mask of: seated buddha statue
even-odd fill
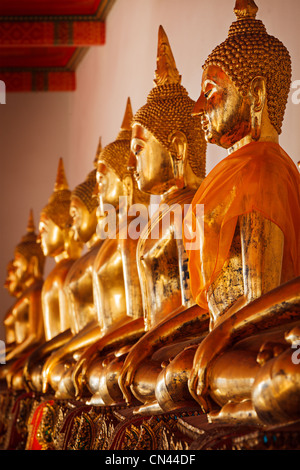
[[[7,351],[6,358],[6,363],[1,369],[1,376],[5,374],[8,385],[15,389],[19,390],[24,389],[24,385],[22,368],[25,360],[29,353],[44,340],[44,334],[42,310],[41,297],[41,292],[43,284],[43,274],[45,258],[38,242],[35,230],[32,211],[29,216],[27,231],[15,249],[13,263],[13,282],[10,288],[16,293],[17,299],[11,311],[8,322],[13,332],[13,343],[11,348]]]
[[[70,348],[74,338],[77,334],[85,332],[98,326],[97,317],[93,296],[93,266],[95,258],[103,241],[98,236],[96,231],[97,225],[97,208],[98,204],[95,189],[97,185],[96,168],[87,175],[84,181],[75,187],[71,194],[70,205],[70,214],[72,218],[72,228],[75,240],[80,240],[87,248],[86,252],[75,261],[69,270],[64,282],[64,292],[68,300],[69,306],[70,327],[72,335],[65,343],[65,348]],[[57,397],[63,395],[63,390],[69,382],[68,377],[71,365],[74,360],[71,351],[64,357],[62,356],[60,362],[54,369],[51,376],[50,381],[51,386]],[[101,139],[100,139],[96,155],[94,162],[96,167],[96,162],[101,150]],[[53,353],[61,354],[64,346],[61,343]]]
[[[52,354],[62,354],[64,350],[68,349],[68,353],[63,357],[53,370],[50,379],[50,384],[56,396],[61,398],[65,395],[68,395],[66,391],[69,387],[71,366],[74,361],[71,345],[77,340],[77,335],[86,333],[90,330],[99,329],[93,295],[93,263],[103,241],[98,236],[96,231],[97,223],[97,217],[96,213],[98,204],[95,196],[96,180],[96,168],[89,173],[84,181],[75,187],[71,194],[70,213],[73,221],[71,227],[74,233],[75,240],[80,240],[86,247],[86,252],[75,261],[69,270],[64,283],[63,289],[69,305],[69,314],[71,335],[64,344],[60,344]],[[100,141],[99,143],[97,155],[101,148]]]
[[[156,382],[164,364],[179,351],[191,345],[195,338],[190,338],[193,331],[197,339],[208,330],[208,313],[197,307],[191,295],[187,267],[187,259],[182,240],[181,232],[183,217],[205,175],[206,146],[199,119],[192,116],[194,104],[182,84],[164,28],[160,27],[158,37],[157,69],[153,88],[147,98],[147,102],[133,117],[131,146],[132,150],[131,166],[134,170],[139,189],[152,195],[159,195],[161,199],[158,210],[153,215],[139,238],[137,249],[137,261],[142,293],[144,319],[144,334],[130,349],[116,376],[123,394],[128,402],[132,402],[134,398],[145,404],[137,410],[141,413],[152,413],[162,411],[155,397]],[[181,400],[185,402],[189,396],[188,391],[181,390]]]
[[[95,306],[93,300],[93,277],[92,270],[95,257],[98,252],[103,240],[99,239],[98,235],[96,231],[97,225],[97,217],[96,213],[98,204],[95,189],[97,184],[96,177],[96,168],[90,172],[82,183],[76,186],[71,195],[70,212],[73,221],[72,226],[75,240],[79,240],[86,245],[87,250],[72,266],[69,271],[64,284],[64,290],[70,302],[70,316],[71,328],[74,334],[76,334],[88,325],[96,321],[97,318]],[[101,150],[101,140],[99,142],[96,159]]]
[[[41,211],[39,226],[39,237],[41,248],[45,256],[54,257],[55,265],[44,281],[42,292],[42,308],[44,324],[45,341],[30,356],[25,364],[24,375],[29,386],[35,390],[41,391],[41,369],[45,356],[49,354],[53,348],[56,348],[71,336],[69,310],[70,306],[63,289],[65,280],[69,270],[75,261],[81,255],[82,243],[74,240],[73,232],[71,232],[70,201],[71,192],[66,179],[63,162],[60,158],[53,192],[47,204]]]
[[[7,274],[4,285],[8,292],[13,298],[17,299],[22,294],[23,286],[18,280],[15,274],[15,270],[16,270],[12,259],[7,265]],[[13,304],[8,310],[4,318],[5,336],[5,343],[4,354],[10,350],[15,344],[15,340],[14,317],[12,312],[13,308]]]
[[[238,421],[265,424],[286,423],[300,418],[300,381],[299,366],[292,362],[292,349],[299,339],[300,285],[300,179],[296,166],[279,144],[279,139],[291,82],[291,63],[288,51],[279,40],[268,34],[262,22],[256,18],[258,8],[252,0],[237,0],[235,8],[236,20],[230,27],[228,38],[209,55],[203,67],[201,94],[192,113],[200,116],[207,141],[228,150],[228,156],[213,168],[200,187],[193,201],[187,231],[192,230],[195,223],[203,226],[197,248],[188,252],[192,294],[199,306],[210,311],[210,332],[199,345],[190,366],[189,391],[211,420]],[[205,206],[201,220],[195,213],[198,204]]]
[[[80,353],[117,325],[121,325],[127,320],[124,281],[122,266],[122,256],[118,234],[121,226],[124,213],[124,208],[120,206],[120,200],[124,202],[126,187],[124,183],[127,171],[127,164],[130,152],[130,137],[131,133],[130,122],[132,117],[131,104],[128,99],[121,128],[116,140],[103,148],[98,158],[96,175],[98,190],[98,204],[97,217],[98,221],[97,230],[98,235],[103,242],[95,257],[93,265],[93,299],[97,314],[97,322],[93,324],[91,328],[81,330],[69,341],[46,361],[43,371],[45,390],[56,365],[63,360],[66,356]],[[73,395],[71,380],[72,376],[70,370],[64,384],[60,385],[59,396]],[[111,223],[114,219],[115,223]]]
[[[144,332],[143,310],[140,283],[136,260],[136,252],[139,236],[148,221],[148,209],[150,201],[150,195],[139,190],[132,171],[125,170],[122,180],[124,187],[124,203],[120,206],[119,219],[119,228],[114,239],[106,241],[106,250],[100,253],[95,266],[97,276],[95,280],[96,287],[103,327],[103,333],[99,339],[83,352],[74,371],[74,382],[77,398],[84,396],[83,391],[86,387],[92,396],[87,403],[97,405],[105,404],[110,405],[124,401],[116,380],[116,371],[120,366],[126,353],[131,346]],[[119,308],[119,312],[114,305],[114,299],[107,298],[107,288],[110,284],[113,288],[115,294],[122,295],[122,303]],[[132,113],[131,112],[127,133],[127,155],[129,159],[126,165],[129,163]],[[116,292],[116,277],[120,284]],[[113,318],[113,312],[118,312],[118,317]],[[119,275],[115,276],[118,268]]]

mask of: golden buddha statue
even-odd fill
[[[300,286],[300,254],[299,250],[300,224],[300,177],[294,163],[279,145],[279,138],[291,81],[291,65],[289,53],[281,42],[268,34],[262,22],[256,19],[257,7],[253,0],[237,0],[235,8],[236,20],[230,28],[228,38],[210,54],[204,65],[201,94],[193,113],[201,118],[206,140],[228,150],[228,156],[215,167],[205,179],[194,198],[187,228],[191,231],[197,222],[202,228],[197,249],[188,251],[192,293],[198,305],[210,312],[210,332],[199,345],[194,358],[189,381],[190,392],[209,416],[209,420],[240,421],[264,424],[286,423],[300,418],[299,394],[300,376],[296,365],[292,361],[292,348],[299,338]],[[195,215],[197,205],[204,205],[202,220]]]
[[[69,304],[69,312],[71,337],[68,337],[64,347],[71,349],[71,345],[74,337],[78,334],[86,333],[89,329],[97,327],[98,329],[97,314],[93,297],[93,264],[103,240],[100,240],[96,232],[97,224],[97,208],[98,204],[95,190],[97,185],[96,168],[89,173],[84,181],[75,187],[71,194],[70,205],[70,214],[73,220],[71,229],[74,233],[75,240],[79,240],[86,245],[87,251],[75,261],[69,270],[65,280],[63,289]],[[63,357],[64,344],[59,344],[53,354],[62,354],[60,362],[54,369],[52,373],[50,383],[57,396],[62,396],[64,388],[69,385],[70,380],[69,376],[72,364],[74,361],[73,355],[70,353]],[[94,163],[95,167],[99,155],[101,151],[101,139],[100,139]]]
[[[7,265],[7,274],[4,286],[7,290],[10,295],[16,299],[20,297],[22,293],[23,287],[18,281],[18,279],[15,274],[16,269],[12,260],[11,259]],[[14,317],[12,312],[13,308],[13,304],[8,310],[6,314],[4,319],[5,335],[5,348],[7,352],[14,345],[16,340],[15,338]]]
[[[45,258],[38,242],[35,230],[32,211],[30,211],[26,235],[23,236],[20,242],[15,249],[13,264],[13,285],[9,288],[17,294],[17,299],[7,320],[13,330],[14,346],[8,349],[6,356],[6,364],[1,369],[1,376],[5,373],[6,379],[9,386],[15,389],[19,390],[24,388],[22,369],[24,361],[30,352],[44,340],[44,334],[42,310],[41,297],[41,292],[43,284],[43,274]]]
[[[118,234],[122,224],[122,216],[127,213],[120,205],[120,200],[124,202],[128,183],[124,184],[126,177],[128,160],[130,153],[130,139],[131,133],[130,122],[132,117],[131,104],[128,99],[122,126],[116,140],[108,145],[101,151],[98,159],[96,176],[98,188],[99,207],[97,213],[98,223],[97,232],[101,240],[105,239],[97,253],[93,266],[93,299],[97,314],[97,322],[93,324],[91,328],[81,330],[67,343],[52,355],[46,363],[43,370],[44,382],[45,391],[56,365],[66,357],[81,352],[117,326],[119,326],[129,320],[126,313],[126,305],[121,245]],[[57,396],[69,397],[73,395],[71,371],[68,371],[65,382],[61,384]],[[109,224],[115,218],[116,223]],[[109,232],[112,226],[113,233]]]
[[[155,85],[148,96],[147,103],[136,114],[133,119],[133,129],[131,146],[133,154],[131,165],[135,170],[139,189],[150,194],[162,196],[158,210],[152,217],[139,239],[137,250],[137,260],[142,292],[144,316],[144,334],[130,350],[119,373],[119,385],[127,401],[131,402],[134,397],[145,405],[140,407],[138,412],[147,414],[162,411],[155,397],[155,390],[157,379],[164,365],[178,352],[190,345],[191,330],[199,341],[198,336],[208,328],[208,314],[196,306],[190,292],[186,253],[183,246],[181,229],[184,214],[205,175],[206,145],[200,126],[200,120],[192,115],[194,105],[181,81],[167,37],[161,26],[158,35],[158,47]],[[186,390],[180,390],[181,402],[190,397],[185,383]]]
[[[72,222],[70,214],[70,203],[71,193],[66,178],[62,158],[60,158],[57,173],[54,190],[47,204],[43,209],[40,216],[40,222],[39,227],[41,246],[45,256],[49,256],[55,259],[56,265],[46,279],[44,284],[42,298],[46,340],[48,341],[62,332],[70,328],[69,311],[69,307],[64,294],[63,287],[67,273],[76,259],[80,256],[82,248],[82,243],[75,241],[73,233],[70,229]]]
[[[60,158],[53,193],[49,199],[48,204],[41,210],[39,228],[39,237],[42,250],[45,256],[53,257],[56,264],[45,280],[42,289],[42,305],[44,322],[45,342],[38,347],[27,360],[24,370],[24,376],[29,386],[35,390],[40,391],[42,386],[41,373],[42,364],[46,356],[54,349],[58,347],[71,336],[70,321],[70,305],[64,291],[64,283],[67,275],[74,262],[81,255],[82,243],[74,239],[74,235],[70,228],[72,219],[69,213],[71,193],[67,182],[62,158]]]
[[[5,329],[5,343],[2,349],[0,347],[0,357],[5,358],[9,351],[14,348],[16,344],[15,325],[15,318],[13,312],[14,305],[18,298],[21,296],[24,289],[24,286],[21,279],[16,276],[16,268],[14,264],[14,260],[10,260],[7,266],[7,274],[4,286],[7,290],[10,295],[15,298],[15,302],[8,310],[5,316],[3,321]],[[0,369],[0,379],[4,384],[4,388],[6,388],[6,370],[3,366]],[[29,220],[29,224],[32,225],[33,218],[32,211],[31,211]],[[22,280],[24,277],[22,275]]]
[[[97,186],[96,175],[96,169],[87,175],[85,181],[77,186],[72,192],[71,198],[70,211],[73,221],[72,228],[75,234],[75,239],[81,240],[87,246],[87,252],[82,255],[73,265],[69,271],[64,284],[64,290],[70,304],[70,318],[72,337],[60,348],[55,352],[53,357],[48,360],[51,361],[56,354],[61,356],[60,363],[64,368],[57,366],[53,369],[50,382],[55,392],[56,397],[61,397],[72,398],[74,395],[74,388],[72,380],[72,366],[76,357],[78,338],[86,334],[90,331],[100,331],[98,323],[97,314],[94,301],[93,288],[93,265],[98,252],[103,242],[97,235],[97,211],[98,203],[95,190]],[[96,158],[101,153],[101,142],[99,142]],[[67,351],[64,357],[63,351]]]
[[[92,271],[94,259],[103,241],[99,239],[96,231],[97,223],[97,217],[96,213],[98,204],[97,199],[94,193],[97,184],[96,177],[96,168],[87,175],[87,177],[84,182],[75,187],[71,195],[70,213],[73,220],[72,227],[76,240],[79,240],[87,246],[87,252],[78,259],[73,265],[69,271],[64,284],[64,290],[70,302],[70,315],[71,327],[73,334],[77,333],[88,324],[95,321],[97,317],[95,306],[93,300],[93,284],[92,280],[93,276]],[[101,147],[100,141],[99,146]]]
[[[102,322],[104,326],[101,338],[94,343],[82,354],[74,372],[74,382],[76,387],[77,397],[82,396],[83,384],[87,385],[88,389],[93,395],[89,402],[94,405],[105,404],[109,405],[121,402],[123,398],[117,382],[117,371],[120,367],[129,348],[144,332],[143,310],[140,283],[136,260],[136,252],[139,236],[148,221],[148,208],[151,196],[140,191],[133,177],[133,172],[125,169],[122,178],[124,189],[123,203],[119,210],[119,229],[114,240],[106,241],[106,250],[99,253],[95,267],[97,273],[96,284],[98,288],[99,310],[103,318]],[[132,112],[130,106],[130,113],[127,117],[126,132],[127,149],[126,154],[128,159],[126,168],[130,159],[130,148]],[[123,302],[118,309],[113,304],[117,293]],[[113,286],[114,298],[107,297],[107,285]],[[113,312],[118,312],[118,316],[113,317]],[[116,290],[116,280],[118,280],[118,290]]]

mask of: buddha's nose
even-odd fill
[[[133,152],[130,152],[130,156],[128,160],[127,166],[127,170],[133,172],[131,171],[135,171],[136,167],[136,157]]]
[[[192,111],[192,116],[196,116],[200,115],[204,113],[205,101],[204,93],[202,92],[199,98],[195,104],[194,107]]]

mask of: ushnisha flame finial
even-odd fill
[[[241,18],[247,18],[245,17],[251,18],[255,18],[258,10],[258,8],[254,1],[255,0],[236,0],[236,4],[234,10],[234,12],[238,19]]]
[[[160,24],[158,35],[157,61],[157,68],[155,72],[155,76],[154,83],[158,86],[169,84],[181,84],[181,76],[178,71],[176,65],[172,51],[169,42],[168,38],[163,28]]]
[[[63,190],[68,190],[69,188],[65,173],[64,165],[62,157],[60,157],[58,166],[56,179],[54,188],[54,192],[60,191]]]
[[[62,157],[59,160],[56,178],[53,192],[48,201],[47,205],[42,209],[42,213],[48,217],[52,220],[61,228],[65,228],[70,226],[72,219],[69,213],[70,199],[71,192],[69,188],[65,174],[64,166]]]
[[[130,98],[128,98],[126,104],[123,120],[116,140],[107,145],[102,149],[98,159],[98,163],[103,162],[111,168],[117,175],[121,181],[127,173],[127,165],[130,154],[131,153],[130,146],[132,131],[131,124],[133,116],[132,115],[131,103]]]
[[[126,105],[126,107],[123,120],[121,127],[121,130],[130,131],[131,131],[131,124],[133,115],[132,110],[131,102],[130,97],[128,97]]]
[[[34,233],[35,231],[35,227],[33,215],[33,211],[34,210],[30,209],[28,222],[27,225],[27,233]]]
[[[29,218],[28,218],[26,234],[22,237],[21,242],[21,243],[25,243],[33,241],[37,240],[36,239],[35,226],[33,216],[33,211],[34,210],[30,209],[29,214]]]
[[[118,140],[126,140],[131,138],[131,133],[132,131],[131,126],[133,115],[130,97],[127,98],[126,106],[123,119],[117,139]]]
[[[99,138],[98,145],[96,153],[93,164],[94,164],[94,168],[97,168],[97,164],[100,154],[102,150],[102,140],[100,136]]]

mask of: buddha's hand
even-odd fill
[[[85,373],[86,367],[85,369],[86,358],[83,354],[77,362],[74,367],[72,378],[75,390],[75,398],[80,399],[82,394],[83,386],[85,382]]]
[[[87,381],[86,375],[91,364],[95,356],[89,347],[80,357],[74,368],[73,377],[73,382],[75,390],[75,395],[77,399],[81,398],[82,392],[83,392],[83,388]]]
[[[229,336],[226,330],[229,328],[221,324],[220,326],[211,331],[200,344],[197,349],[194,357],[193,366],[188,383],[189,390],[194,399],[199,403],[204,413],[210,412],[209,397],[209,373],[213,364],[220,354],[225,351],[229,344]]]
[[[31,383],[31,367],[30,355],[29,358],[26,359],[23,369],[23,374],[24,380],[27,385]]]
[[[43,393],[46,393],[48,389],[51,376],[51,374],[54,368],[60,361],[63,357],[64,355],[61,350],[60,350],[51,354],[46,360],[42,370],[42,389]]]
[[[82,392],[83,392],[83,388],[87,383],[87,376],[89,369],[94,361],[101,356],[101,350],[103,346],[103,341],[99,340],[94,343],[85,350],[81,355],[79,359],[75,365],[73,375],[72,377],[75,390],[75,395],[77,399],[81,398]]]
[[[130,390],[130,386],[132,385],[134,377],[138,368],[145,360],[151,354],[151,350],[144,337],[143,337],[131,348],[124,362],[118,381],[119,386],[127,403],[131,403],[132,397]]]
[[[10,369],[9,369],[6,374],[5,376],[7,384],[7,385],[9,389],[12,388],[12,384],[13,374]]]

